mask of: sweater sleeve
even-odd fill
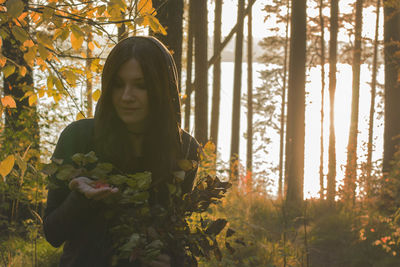
[[[45,236],[48,242],[55,247],[61,246],[66,240],[73,239],[84,227],[96,210],[98,210],[98,203],[88,199],[80,193],[70,190],[65,184],[59,183],[57,187],[53,187],[49,188],[43,224]],[[76,153],[85,153],[85,147],[83,143],[86,140],[80,140],[85,136],[77,125],[73,123],[66,128],[61,134],[52,157],[52,159],[62,159],[64,163],[71,163],[71,156]],[[50,179],[56,180],[55,177],[50,177]],[[91,129],[83,129],[86,131]]]

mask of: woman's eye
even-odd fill
[[[124,85],[124,83],[120,81],[115,81],[114,84],[115,87],[118,88],[122,88]]]
[[[146,90],[147,89],[145,84],[144,83],[140,83],[136,85],[137,87],[143,90]]]

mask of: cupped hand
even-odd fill
[[[113,188],[106,184],[102,184],[102,186],[100,187],[96,187],[96,181],[94,181],[86,177],[77,177],[72,180],[69,184],[69,188],[74,191],[76,191],[82,193],[86,198],[95,200],[99,200],[103,199],[112,194],[114,194],[118,192],[118,188]]]
[[[169,256],[165,254],[162,254],[158,256],[157,259],[151,262],[144,265],[146,267],[171,267],[170,261],[170,257]]]

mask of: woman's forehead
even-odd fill
[[[127,61],[128,62],[123,63],[117,72],[117,76],[121,77],[122,78],[136,79],[143,78],[143,72],[140,63],[134,58],[131,59]]]

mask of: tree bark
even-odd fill
[[[284,189],[283,191],[284,163],[284,157],[285,125],[285,118],[286,114],[285,110],[286,106],[287,84],[287,69],[289,38],[290,13],[290,1],[288,0],[287,1],[286,27],[285,45],[284,50],[283,75],[283,82],[281,102],[281,107],[280,130],[280,144],[279,165],[279,169],[278,192],[278,198],[282,200]]]
[[[207,56],[207,42],[208,36],[207,32],[208,28],[207,21],[207,1],[192,1],[194,13],[195,48],[195,77],[196,81],[195,85],[196,89],[195,100],[195,137],[203,145],[207,142],[208,136],[208,84],[207,79],[208,75]]]
[[[305,121],[305,85],[306,63],[306,0],[298,0],[292,2],[291,21],[291,36],[289,64],[288,104],[287,126],[286,145],[286,168],[285,172],[287,188],[286,197],[286,202],[291,206],[299,206],[303,201],[304,164]]]
[[[213,93],[212,100],[211,123],[211,129],[210,138],[214,143],[217,148],[218,144],[218,136],[219,124],[220,102],[221,80],[221,57],[220,53],[214,64],[213,71]],[[215,9],[214,32],[214,38],[213,51],[217,51],[220,49],[221,41],[221,30],[222,18],[221,20],[222,12],[222,0],[215,0]]]
[[[391,161],[394,160],[394,156],[400,144],[400,122],[400,104],[399,106],[400,93],[399,66],[399,55],[395,54],[400,52],[400,48],[399,44],[400,40],[400,12],[394,7],[395,3],[394,1],[384,0],[384,19],[385,67],[385,109],[384,144],[383,167],[383,172],[386,173],[390,171],[391,167]]]
[[[344,187],[345,188],[344,195],[345,203],[351,205],[355,204],[356,176],[357,178],[357,142],[358,132],[359,102],[360,80],[361,52],[362,15],[363,5],[363,0],[356,0],[355,35],[355,39],[353,51],[353,62],[352,67],[353,71],[352,94],[352,105],[349,138],[347,150],[347,162],[345,174]]]
[[[92,94],[93,90],[92,75],[93,77],[90,67],[92,62],[91,57],[92,59],[92,52],[90,48],[89,49],[89,44],[92,40],[92,35],[90,32],[87,37],[87,41],[86,54],[87,57],[86,62],[86,90],[87,110],[87,116],[88,118],[93,117],[93,96]]]
[[[16,108],[12,109],[5,109],[5,125],[4,134],[5,138],[1,149],[6,153],[24,152],[29,146],[33,149],[39,151],[40,144],[39,134],[38,115],[36,110],[36,106],[29,106],[29,102],[27,97],[23,98],[27,88],[31,88],[28,90],[33,90],[33,74],[32,69],[27,63],[24,58],[24,53],[20,48],[21,42],[16,39],[11,30],[10,24],[4,24],[0,27],[8,34],[8,38],[3,38],[2,53],[8,59],[6,65],[14,65],[15,67],[15,71],[9,76],[3,79],[3,83],[4,95],[8,95],[12,96],[16,103]],[[19,66],[27,69],[25,76],[20,75]],[[27,21],[27,25],[24,30],[29,31],[29,21]],[[23,0],[24,6],[28,5],[28,0]],[[21,135],[23,135],[25,141],[21,142]],[[19,65],[16,67],[10,60]]]
[[[375,38],[374,42],[373,63],[372,70],[371,93],[371,100],[369,118],[368,142],[367,153],[367,167],[366,165],[367,179],[366,186],[367,196],[370,196],[371,190],[370,184],[371,178],[372,166],[373,132],[374,124],[375,102],[376,94],[377,72],[377,68],[378,66],[377,61],[378,57],[379,35],[379,22],[380,14],[381,0],[377,0],[376,17]]]
[[[319,15],[321,31],[320,47],[321,51],[321,108],[321,112],[320,110],[321,118],[321,126],[320,133],[321,131],[320,146],[320,166],[319,170],[320,180],[320,199],[323,200],[325,196],[324,191],[325,191],[324,186],[324,109],[325,87],[325,60],[326,62],[325,53],[325,25],[323,13],[324,4],[323,0],[320,0],[319,11]]]
[[[213,51],[213,56],[208,60],[207,65],[209,69],[215,62],[218,57],[219,57],[223,50],[232,38],[235,33],[237,33],[238,29],[238,24],[235,24],[235,25],[231,30],[229,33],[222,42],[218,51]],[[250,2],[246,8],[244,14],[246,16],[247,16],[251,7],[252,7],[256,0],[250,0]],[[192,84],[193,85],[189,88],[194,88],[196,82],[195,80]],[[194,90],[190,89],[189,92],[190,93]]]
[[[193,55],[193,41],[194,37],[193,28],[193,0],[189,0],[189,5],[188,28],[188,32],[187,49],[186,80],[186,92],[185,90],[186,97],[184,101],[185,107],[185,116],[184,120],[185,130],[188,131],[190,130],[190,125],[191,103],[191,95],[190,91],[192,84],[192,77]]]
[[[183,0],[175,0],[171,1],[159,0],[153,0],[154,8],[158,11],[156,16],[161,24],[166,27],[167,35],[155,34],[155,38],[156,37],[167,46],[172,53],[177,68],[178,76],[178,80],[179,86],[181,83],[181,72],[182,66],[181,62],[182,60],[183,20]]]
[[[253,104],[253,54],[253,50],[252,21],[252,10],[250,9],[248,16],[248,31],[247,54],[247,96],[248,94],[247,103],[248,110],[247,119],[247,159],[246,163],[247,175],[247,188],[251,190],[252,184],[252,176],[253,154]]]
[[[329,156],[328,168],[327,183],[327,199],[332,205],[334,201],[336,193],[336,153],[335,122],[335,118],[334,114],[335,110],[335,93],[336,89],[337,55],[337,47],[338,25],[338,14],[339,10],[338,5],[338,0],[331,0],[330,23],[330,30],[329,53],[329,89],[330,111],[330,119],[329,142],[329,146],[328,150]]]
[[[238,0],[238,9],[237,22],[238,28],[236,37],[235,50],[234,80],[233,94],[232,117],[231,143],[230,162],[231,179],[237,180],[239,175],[239,150],[240,128],[240,113],[241,107],[240,103],[241,97],[242,65],[243,47],[244,8],[244,0]]]

